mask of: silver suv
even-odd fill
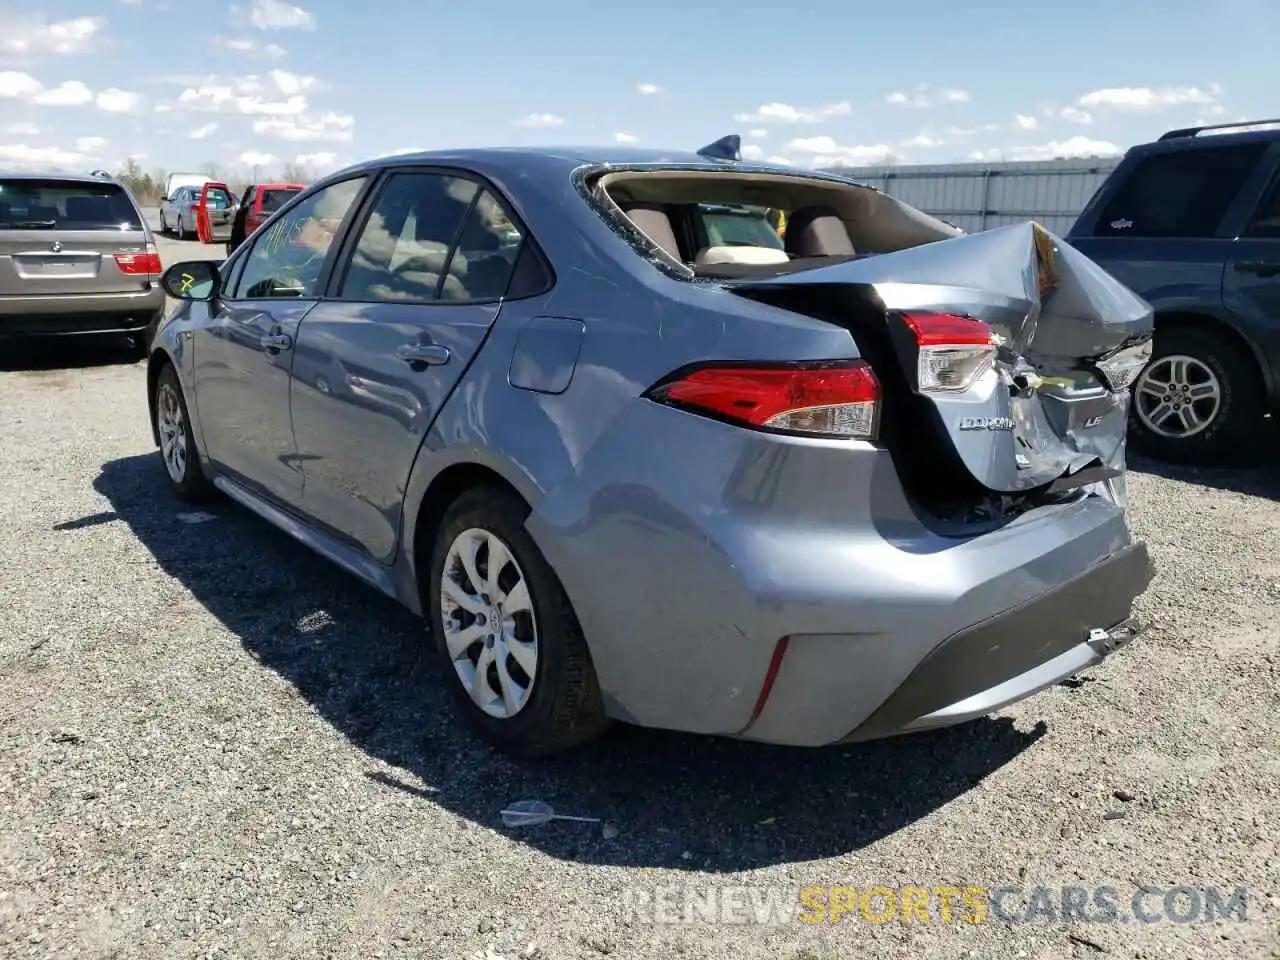
[[[159,281],[162,268],[153,234],[129,192],[112,178],[96,175],[0,173],[0,338],[124,334],[131,336],[140,354],[144,353],[166,303]]]

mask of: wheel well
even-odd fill
[[[159,447],[160,441],[156,425],[155,396],[156,383],[164,366],[172,364],[168,356],[163,350],[157,350],[151,354],[148,361],[147,374],[147,396],[149,419],[154,444]]]
[[[511,494],[529,509],[528,503],[515,487],[491,468],[476,463],[460,463],[447,468],[434,478],[424,494],[420,509],[416,519],[413,540],[415,566],[430,555],[431,547],[448,509],[463,493],[480,486],[490,486]],[[426,571],[419,569],[419,581]]]
[[[1254,347],[1237,329],[1217,318],[1207,314],[1171,311],[1156,314],[1154,324],[1157,334],[1161,329],[1180,328],[1205,332],[1218,337],[1225,342],[1237,348],[1242,356],[1248,358],[1257,376],[1270,395],[1273,391],[1273,385]]]

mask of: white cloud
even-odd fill
[[[315,19],[312,13],[305,9],[282,0],[252,0],[249,11],[249,21],[255,27],[263,31],[290,29],[315,30]]]
[[[36,59],[48,56],[64,56],[82,54],[92,50],[106,22],[102,17],[83,17],[51,22],[42,14],[16,14],[0,12],[0,55],[7,59]]]
[[[1211,83],[1205,87],[1187,86],[1155,88],[1141,87],[1104,88],[1087,93],[1077,100],[1077,106],[1087,109],[1110,109],[1127,112],[1155,112],[1176,106],[1217,104],[1223,92],[1220,86]]]
[[[564,123],[564,118],[558,115],[547,113],[532,113],[521,119],[516,121],[517,126],[537,128],[543,128],[559,126]]]
[[[815,107],[798,107],[783,103],[773,102],[761,105],[754,113],[742,113],[735,116],[736,121],[748,123],[758,122],[807,123],[818,123],[833,117],[850,115],[851,111],[851,103],[841,102]]]
[[[741,147],[741,155],[744,160],[758,161],[763,159],[764,155],[763,149],[759,146],[754,144],[749,144]]]
[[[767,160],[768,163],[784,166],[795,166],[794,161],[787,157],[783,156],[770,156]]]
[[[238,163],[248,167],[263,166],[267,166],[277,162],[277,158],[272,153],[257,151],[247,151],[240,154],[237,158]]]
[[[317,141],[350,142],[354,134],[354,117],[348,114],[329,111],[317,117],[306,117],[302,116],[256,120],[253,124],[253,131],[260,135],[296,142]]]
[[[1080,136],[1076,136],[1063,141],[1052,141],[1043,145],[1013,148],[1005,152],[1005,158],[1013,160],[1044,160],[1066,158],[1081,158],[1117,156],[1123,151],[1113,143]]]
[[[294,74],[283,70],[275,69],[270,72],[270,76],[277,89],[287,96],[295,95],[320,88],[320,82],[315,76]]]
[[[1061,110],[1059,116],[1064,120],[1074,123],[1084,125],[1091,124],[1093,119],[1091,114],[1087,111],[1071,106],[1067,106]]]
[[[137,112],[141,104],[141,98],[138,94],[122,90],[118,88],[109,88],[98,93],[95,99],[96,105],[105,112],[123,114]]]
[[[215,37],[213,42],[232,52],[251,57],[262,57],[270,59],[278,59],[286,55],[286,49],[277,43],[263,43],[250,38],[231,38]]]
[[[908,148],[920,148],[929,149],[939,147],[943,145],[943,141],[931,137],[925,134],[920,134],[903,142],[902,146]]]
[[[0,133],[11,136],[28,137],[38,136],[41,132],[39,127],[35,124],[30,122],[18,122],[7,125]]]
[[[89,87],[80,81],[66,81],[57,87],[43,90],[33,96],[32,100],[38,104],[48,106],[80,106],[93,102],[94,98],[93,94]]]
[[[34,147],[27,145],[18,144],[14,145],[0,145],[0,161],[5,166],[20,168],[68,167],[82,165],[86,158],[82,155],[59,147]]]
[[[217,131],[219,125],[215,122],[211,122],[200,126],[191,130],[189,137],[192,139],[205,139]]]
[[[1038,129],[1039,125],[1038,120],[1033,116],[1019,114],[1015,116],[1014,126],[1019,129],[1029,131]]]
[[[748,131],[748,137],[755,139],[765,139],[768,135],[768,130],[763,128],[756,128]]]
[[[800,154],[809,156],[812,167],[826,167],[840,165],[875,164],[893,162],[894,156],[891,149],[885,144],[878,144],[870,146],[843,146],[838,144],[829,135],[791,140],[785,147],[787,154]]]
[[[957,88],[944,88],[934,95],[928,84],[919,84],[913,92],[895,91],[885,96],[885,102],[891,105],[912,109],[929,109],[937,105],[970,103],[971,97],[968,91]]]
[[[614,141],[619,144],[634,144],[638,142],[638,138],[630,133],[622,132],[614,132],[613,137]]]
[[[642,83],[637,86],[637,91],[643,95],[653,95],[661,92],[662,88],[655,84],[651,83]]]
[[[175,101],[175,106],[181,109],[209,112],[236,113],[252,116],[295,116],[307,111],[309,103],[302,91],[323,88],[316,77],[295,74],[280,70],[271,70],[266,83],[261,77],[252,74],[239,77],[223,77],[215,75],[196,79],[193,84],[185,86]]]
[[[95,136],[89,136],[87,137],[81,137],[76,140],[75,148],[78,153],[90,156],[97,156],[101,155],[101,151],[108,145],[108,140],[104,138]]]
[[[327,151],[319,151],[319,152],[299,154],[295,159],[295,163],[301,166],[319,168],[325,170],[331,169],[336,166],[338,158],[335,153]]]
[[[30,99],[40,92],[42,88],[41,84],[28,74],[14,71],[0,71],[0,98]]]

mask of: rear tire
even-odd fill
[[[170,488],[178,499],[188,503],[199,503],[208,500],[216,490],[205,475],[200,463],[187,406],[176,371],[170,363],[165,363],[157,377],[152,405],[154,425],[160,440],[161,455],[169,481]]]
[[[521,757],[536,757],[564,751],[598,737],[608,727],[595,670],[574,611],[558,578],[525,529],[526,506],[516,496],[496,488],[482,487],[465,492],[449,507],[432,546],[424,596],[437,653],[453,696],[481,735],[504,752]],[[489,558],[501,557],[498,576],[490,577]],[[464,596],[464,606],[450,598]]]
[[[166,222],[163,210],[161,210],[159,217],[159,232],[161,236],[167,236],[169,231]]]
[[[1133,386],[1129,436],[1136,449],[1154,458],[1176,464],[1212,466],[1244,462],[1253,456],[1250,441],[1262,428],[1265,409],[1265,389],[1254,359],[1233,342],[1213,331],[1178,326],[1159,331],[1154,338],[1152,359]]]

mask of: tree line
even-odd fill
[[[145,172],[135,158],[129,158],[115,177],[132,193],[138,203],[144,206],[158,205],[163,198],[164,185],[169,172],[161,169]],[[277,176],[264,174],[258,178],[260,182],[285,182],[309,184],[314,178],[314,174],[303,166],[288,162]],[[241,174],[225,174],[216,163],[206,163],[196,172],[227,183],[231,190],[240,196],[251,182]]]

